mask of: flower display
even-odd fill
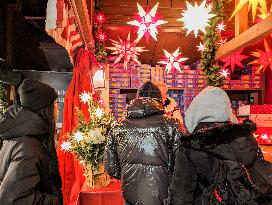
[[[82,112],[78,109],[79,122],[77,128],[71,133],[67,134],[67,139],[61,146],[63,151],[70,152],[74,154],[83,166],[85,171],[85,176],[91,177],[91,183],[92,185],[92,181],[100,171],[102,166],[104,149],[107,141],[107,136],[109,131],[114,124],[114,116],[110,113],[106,113],[101,104],[101,101],[95,101],[91,93],[84,92],[84,93],[80,95],[82,102],[87,103],[89,108],[88,109],[90,117],[90,121],[85,121]],[[88,184],[88,178],[86,179]]]

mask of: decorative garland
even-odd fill
[[[102,31],[102,25],[103,21],[101,21],[97,20],[96,16],[103,13],[101,13],[102,11],[101,6],[102,0],[95,0],[95,7],[94,5],[95,11],[95,17],[93,29],[93,33],[95,37],[95,44],[94,53],[96,58],[98,62],[103,63],[107,62],[107,54],[104,41],[105,41],[105,39],[101,39],[98,37],[102,34],[104,34]]]
[[[216,28],[217,24],[221,22],[226,19],[226,16],[224,12],[224,1],[222,0],[213,0],[213,6],[212,11],[216,16],[211,19],[209,25],[206,29],[206,33],[203,37],[202,35],[202,40],[204,41],[206,49],[202,52],[201,57],[200,66],[204,73],[204,74],[207,78],[207,84],[211,86],[221,86],[225,83],[222,77],[219,72],[221,68],[215,60],[215,55],[218,48],[217,42],[219,38]]]

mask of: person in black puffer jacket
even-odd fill
[[[104,155],[104,165],[109,175],[117,179],[121,179],[122,185],[123,196],[127,204],[136,205],[162,205],[167,200],[168,194],[168,189],[173,170],[173,165],[174,155],[177,139],[182,136],[183,131],[178,122],[163,115],[164,113],[160,90],[151,82],[146,82],[138,91],[137,96],[127,107],[125,119],[114,127],[110,132]]]
[[[53,88],[39,81],[25,79],[18,87],[18,91],[21,105],[14,105],[9,107],[4,113],[0,115],[0,138],[3,139],[3,146],[0,153],[0,205],[62,205],[61,180],[59,173],[57,156],[54,143],[55,124],[58,114],[58,106],[56,102],[57,94]]]
[[[210,86],[198,94],[194,99],[185,114],[185,124],[191,134],[186,138],[180,140],[179,147],[176,153],[174,172],[170,189],[170,205],[198,205],[221,204],[236,205],[241,204],[245,205],[272,204],[272,195],[271,186],[257,175],[258,170],[254,170],[256,161],[261,161],[263,156],[253,135],[256,130],[256,126],[252,121],[248,120],[241,124],[237,124],[237,120],[231,111],[230,101],[226,93],[222,89]],[[226,180],[223,184],[221,180]],[[225,189],[221,188],[226,185]]]

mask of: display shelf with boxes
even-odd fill
[[[193,69],[189,66],[185,65],[180,72],[174,69],[172,69],[169,73],[165,73],[164,69],[161,65],[152,66],[148,64],[142,64],[140,65],[132,63],[128,64],[127,69],[124,68],[122,63],[118,63],[114,65],[110,64],[109,67],[109,78],[110,100],[110,106],[117,120],[122,118],[122,113],[125,109],[126,104],[131,100],[135,98],[137,90],[142,84],[148,81],[162,81],[166,83],[168,87],[168,95],[173,98],[174,98],[179,106],[181,113],[184,113],[195,96],[203,89],[207,86],[205,77],[203,73],[200,69]],[[222,88],[227,92],[230,97],[234,111],[238,109],[239,105],[249,104],[251,103],[258,104],[262,104],[263,88],[262,90],[263,80],[263,76],[259,74],[255,74],[251,69],[251,72],[246,72],[241,75],[241,78],[237,80],[232,80],[228,77],[225,84]]]

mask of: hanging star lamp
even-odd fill
[[[223,59],[222,58],[222,62],[224,62],[224,65],[222,69],[224,69],[229,66],[231,67],[231,71],[233,74],[235,66],[237,66],[243,68],[243,66],[241,62],[242,61],[247,58],[249,57],[245,55],[241,55],[241,54],[243,50],[244,49],[240,49],[239,51]]]
[[[136,45],[137,41],[131,42],[130,41],[130,33],[129,31],[128,36],[126,41],[124,41],[120,38],[119,37],[119,41],[111,40],[114,47],[108,47],[106,48],[115,52],[111,53],[114,55],[118,55],[118,56],[114,63],[115,64],[121,61],[122,58],[124,58],[124,68],[127,69],[127,65],[129,61],[130,62],[131,59],[135,61],[136,63],[141,64],[139,63],[137,55],[141,52],[147,51],[149,50],[145,50],[144,47],[136,47]]]
[[[205,33],[205,27],[207,27],[210,19],[216,15],[208,13],[211,11],[209,7],[208,9],[206,6],[206,0],[205,0],[198,6],[196,2],[194,6],[193,7],[190,3],[186,2],[187,8],[187,10],[184,10],[182,14],[184,16],[181,18],[176,20],[183,22],[184,26],[183,29],[184,27],[187,31],[187,35],[192,31],[193,31],[196,38],[199,30]]]
[[[157,9],[159,4],[158,2],[150,11],[148,5],[145,11],[137,2],[138,12],[135,16],[133,21],[128,22],[126,23],[137,27],[136,30],[137,30],[138,38],[136,39],[137,43],[144,35],[148,43],[150,36],[155,40],[157,41],[158,27],[158,26],[166,23],[168,22],[160,19],[160,15],[157,13]]]
[[[271,71],[272,69],[272,50],[269,46],[266,40],[264,40],[264,45],[265,51],[264,51],[257,49],[257,51],[251,53],[251,55],[257,58],[259,58],[249,63],[251,64],[255,64],[259,65],[258,68],[257,73],[259,73],[261,71],[265,71],[267,67],[270,67]]]
[[[178,48],[174,53],[170,53],[167,51],[163,49],[164,53],[163,60],[158,62],[160,64],[166,65],[165,66],[165,70],[167,74],[173,69],[175,69],[181,72],[181,68],[182,62],[183,62],[189,58],[183,58],[180,51],[178,50],[181,48]]]
[[[249,10],[251,6],[252,8],[252,12],[253,22],[255,21],[256,13],[258,5],[259,5],[265,10],[267,10],[266,1],[267,0],[240,0],[233,13],[230,19],[234,17],[232,16],[235,16],[246,3],[249,3],[249,6],[248,8]]]
[[[222,22],[216,26],[216,28],[219,32],[220,34],[223,30],[224,32],[226,28],[226,25]]]
[[[266,19],[272,12],[272,4],[269,12],[266,8],[259,7],[259,10],[261,14],[258,14],[258,17],[261,19]]]

